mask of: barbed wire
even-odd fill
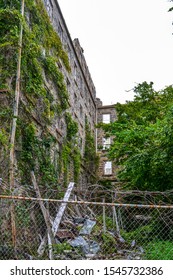
[[[82,201],[69,199],[68,201],[52,199],[16,196],[0,195],[0,259],[169,259],[173,260],[173,205],[126,204],[118,203],[102,202]],[[52,229],[54,234],[53,241],[48,238],[48,224],[50,223],[49,233]],[[13,228],[11,222],[11,216],[10,208],[13,204]],[[62,204],[65,211],[61,214]],[[42,215],[44,210],[47,215]],[[56,225],[58,219],[58,227]],[[41,201],[42,207],[40,205]]]

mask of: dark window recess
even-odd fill
[[[74,63],[74,78],[77,83],[77,66],[75,62]]]
[[[82,119],[83,115],[83,108],[80,104],[80,116]]]
[[[63,43],[63,29],[60,23],[59,22],[58,29],[58,33],[61,40]]]

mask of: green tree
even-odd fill
[[[130,101],[125,104],[117,104],[116,107],[118,118],[116,122],[108,125],[102,125],[107,134],[115,136],[114,141],[109,152],[109,157],[117,163],[121,167],[118,176],[119,180],[125,183],[125,186],[144,190],[159,190],[163,191],[167,189],[171,189],[173,185],[173,113],[173,88],[170,86],[161,91],[156,92],[153,87],[153,83],[149,84],[145,82],[144,83],[137,85],[134,89],[135,94],[134,101]]]

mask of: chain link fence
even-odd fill
[[[98,202],[88,201],[89,202],[70,200],[66,204],[63,200],[43,199],[20,197],[0,196],[0,259],[56,259],[60,260],[101,259],[111,259],[148,260],[152,259],[159,260],[173,260],[173,206],[164,205],[115,203],[105,203],[104,199]],[[62,213],[62,206],[64,208]]]

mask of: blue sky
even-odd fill
[[[161,89],[168,85],[173,84],[173,28],[172,24],[173,18],[173,13],[167,12],[171,4],[168,0],[99,0],[58,0],[70,33],[72,38],[79,38],[82,47],[97,91],[97,96],[102,99],[104,104],[112,104],[118,102],[123,103],[127,100],[133,100],[133,92],[129,91],[138,83],[145,81],[149,82],[153,80],[156,90]]]

